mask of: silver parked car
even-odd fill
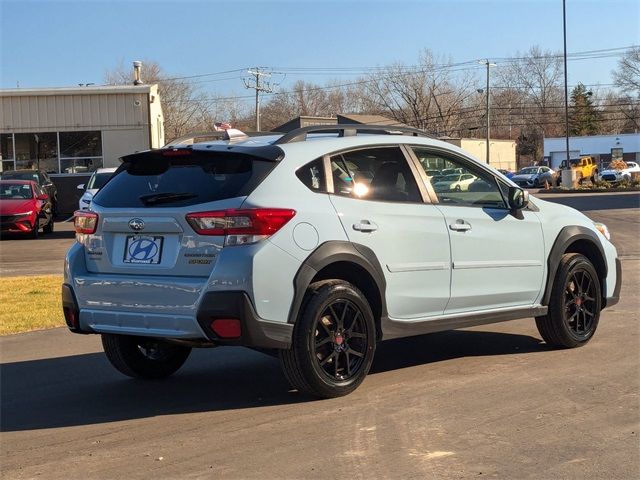
[[[450,144],[430,138],[420,131],[379,126],[342,125],[302,128],[283,135],[247,137],[139,152],[122,158],[122,167],[94,197],[90,210],[76,212],[76,242],[67,253],[62,293],[65,318],[72,332],[100,334],[107,357],[118,371],[133,377],[164,378],[179,369],[193,347],[224,345],[248,346],[276,354],[290,383],[300,391],[323,397],[346,395],[361,383],[370,369],[378,341],[534,316],[542,338],[550,345],[567,348],[585,345],[595,333],[602,309],[617,303],[621,284],[620,262],[605,225],[596,224],[576,210],[534,198],[493,169]],[[467,188],[433,189],[434,172],[474,176]]]

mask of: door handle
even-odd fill
[[[352,225],[353,229],[357,231],[366,232],[372,232],[377,230],[378,229],[377,225],[374,224],[368,220],[361,220],[360,223],[356,223]]]
[[[468,231],[472,229],[472,225],[468,223],[463,220],[459,219],[453,224],[449,224],[449,228],[454,231]]]

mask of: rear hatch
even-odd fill
[[[198,234],[187,216],[202,212],[215,215],[228,210],[239,208],[248,194],[269,174],[282,154],[278,147],[236,148],[225,145],[208,145],[209,149],[183,148],[154,150],[124,157],[122,166],[93,199],[92,210],[97,217],[95,233],[78,234],[78,239],[85,247],[86,266],[89,272],[157,276],[209,276],[224,245],[225,235]]]

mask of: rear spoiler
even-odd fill
[[[139,152],[121,157],[121,164],[117,171],[126,170],[134,174],[160,174],[167,170],[170,165],[196,165],[211,164],[218,160],[238,159],[238,162],[259,160],[273,162],[277,162],[284,158],[284,151],[277,146],[267,145],[251,147],[222,144],[210,144],[196,148],[190,146],[155,149]]]

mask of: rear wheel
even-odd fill
[[[184,363],[190,354],[191,348],[172,344],[156,339],[123,335],[102,334],[102,344],[108,359],[117,370],[128,376],[136,378],[157,379],[167,377],[176,372]]]
[[[354,286],[347,282],[339,280],[329,280],[312,284],[308,291],[299,317],[294,328],[292,346],[289,350],[280,350],[280,357],[284,373],[291,384],[299,391],[323,398],[331,398],[345,395],[356,389],[364,379],[372,364],[376,343],[375,323],[371,309],[364,295]]]
[[[567,348],[579,347],[587,343],[595,333],[598,325],[601,306],[601,290],[597,273],[591,262],[585,256],[575,253],[569,253],[562,257],[554,282],[550,299],[548,314],[542,317],[536,317],[536,325],[541,335],[547,344],[558,347]]]

